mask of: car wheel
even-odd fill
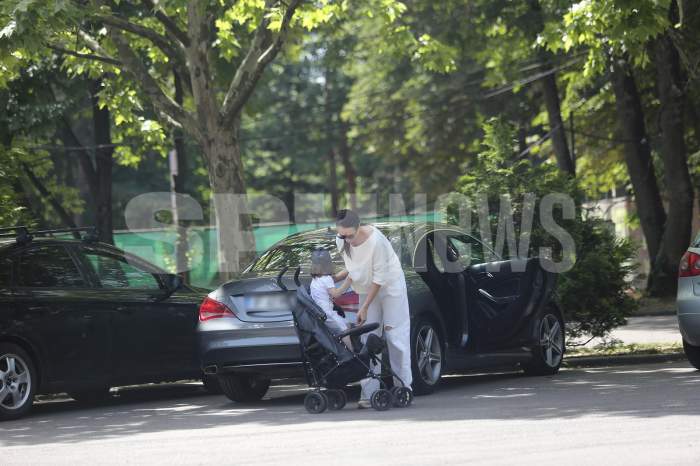
[[[34,396],[38,381],[37,373],[32,360],[29,356],[19,345],[4,343],[0,345],[0,420],[16,419],[25,415],[31,410]]]
[[[412,333],[411,343],[412,355],[413,392],[417,395],[423,395],[432,393],[439,384],[442,373],[443,363],[443,348],[441,336],[432,320],[424,318],[420,318],[414,327]]]
[[[205,390],[210,394],[215,395],[219,395],[223,393],[221,386],[217,377],[210,375],[203,375],[202,380]]]
[[[68,394],[73,399],[82,404],[93,404],[103,402],[111,398],[109,386],[100,387],[81,390],[69,391]]]
[[[565,350],[565,331],[563,319],[557,311],[547,310],[538,321],[538,343],[533,349],[533,360],[529,363],[523,366],[524,372],[528,375],[542,376],[543,375],[552,375],[558,372],[562,363]]]
[[[237,402],[248,402],[260,400],[268,391],[270,384],[270,380],[259,376],[251,375],[227,374],[218,376],[219,383],[224,394],[231,400]]]
[[[692,345],[683,340],[683,347],[687,358],[691,364],[693,366],[697,369],[700,369],[700,347]]]

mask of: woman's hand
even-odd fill
[[[333,278],[334,282],[337,282],[347,278],[349,274],[347,270],[345,270],[345,269],[332,276],[334,277]]]
[[[366,321],[367,318],[368,306],[364,305],[359,309],[357,316],[357,321],[358,325],[363,325]]]

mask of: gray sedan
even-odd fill
[[[481,242],[453,225],[391,222],[375,225],[388,237],[402,263],[408,286],[411,321],[413,388],[416,394],[430,393],[437,387],[443,374],[473,369],[520,367],[530,374],[549,375],[558,372],[564,352],[564,324],[562,313],[550,299],[556,276],[545,271],[538,258],[506,260],[498,258]],[[267,250],[247,269],[244,278],[227,283],[210,293],[201,306],[198,331],[200,354],[205,373],[216,376],[225,394],[234,401],[249,401],[259,399],[266,393],[271,379],[303,375],[299,347],[293,325],[291,307],[295,286],[290,277],[282,278],[290,291],[282,292],[275,283],[275,275],[285,267],[305,269],[315,248],[330,249],[339,269],[343,266],[335,247],[335,232],[329,228],[291,235]],[[351,292],[338,301],[340,314],[353,323],[358,300]]]
[[[677,307],[679,326],[683,340],[684,350],[691,364],[700,370],[700,234],[684,255],[679,266],[679,272],[677,298]]]

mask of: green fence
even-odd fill
[[[116,246],[141,257],[167,270],[175,270],[175,246],[176,234],[173,230],[160,229],[140,231],[115,231],[114,238]],[[193,227],[188,229],[188,238],[189,246],[188,258],[190,265],[190,282],[195,285],[209,288],[215,285],[218,270],[216,229],[212,227]],[[292,234],[330,226],[332,222],[308,223],[276,225],[262,225],[254,227],[257,253],[261,253],[280,240]],[[367,219],[369,223],[385,221],[399,221],[426,222],[441,221],[440,215],[431,212],[423,214]]]

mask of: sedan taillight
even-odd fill
[[[205,321],[218,318],[229,317],[235,317],[235,315],[231,309],[224,304],[218,301],[208,297],[206,297],[200,306],[199,313],[199,321]]]
[[[679,277],[683,277],[700,276],[700,255],[689,251],[687,251],[683,256],[680,262],[679,269]]]

